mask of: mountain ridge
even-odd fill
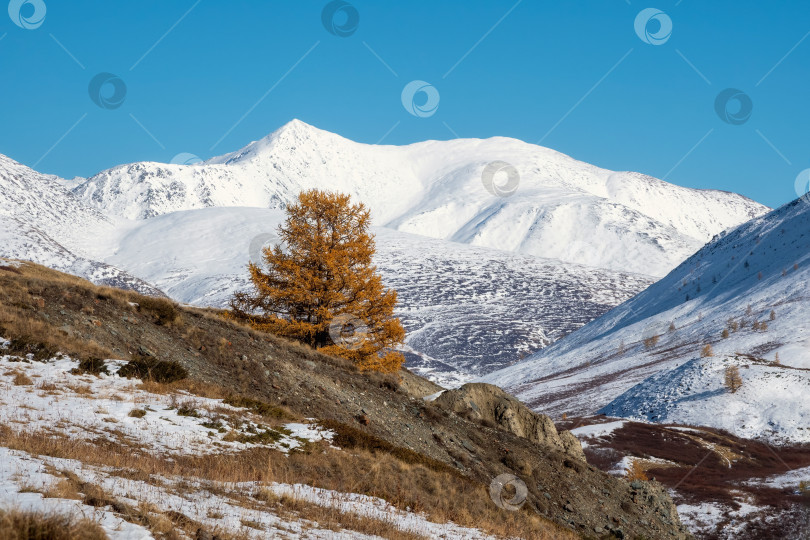
[[[104,211],[130,219],[143,219],[175,211],[215,206],[282,208],[302,189],[321,188],[342,191],[365,203],[371,209],[376,225],[452,241],[541,256],[614,270],[662,275],[709,240],[713,234],[763,213],[767,208],[743,196],[715,190],[697,190],[673,185],[640,173],[608,171],[558,152],[506,137],[419,142],[404,146],[361,144],[294,120],[267,136],[236,151],[192,165],[176,165],[145,162],[123,165],[102,171],[72,189],[76,196]],[[517,190],[509,196],[499,197],[489,192],[482,179],[487,166],[502,162],[516,178]],[[496,174],[493,183],[504,180]]]

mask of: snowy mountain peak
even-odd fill
[[[220,156],[213,157],[204,163],[209,164],[237,164],[241,162],[260,160],[266,157],[272,157],[274,150],[278,147],[294,150],[296,146],[305,145],[316,146],[334,144],[339,140],[346,140],[338,135],[317,128],[298,119],[293,119],[280,128],[259,140],[255,141],[236,151]]]

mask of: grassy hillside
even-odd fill
[[[438,391],[436,386],[405,371],[393,376],[358,372],[350,363],[222,319],[218,312],[182,307],[165,300],[100,286],[26,262],[0,262],[0,336],[6,340],[0,354],[2,384],[10,390],[0,407],[0,450],[21,469],[34,458],[40,465],[40,484],[24,485],[13,478],[22,500],[48,498],[101,509],[100,520],[120,519],[168,538],[180,531],[199,537],[241,537],[306,527],[314,531],[339,531],[395,538],[484,536],[535,538],[597,537],[610,536],[685,538],[670,499],[658,484],[634,484],[608,475],[554,447],[537,444],[489,422],[454,413],[421,398]],[[499,508],[490,496],[491,480],[504,473],[517,475],[527,486],[527,500],[516,512]],[[218,507],[205,507],[201,500],[219,500]]]

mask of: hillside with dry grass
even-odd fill
[[[168,301],[101,286],[24,261],[4,261],[0,266],[0,387],[0,451],[7,470],[0,480],[10,495],[1,501],[62,514],[87,515],[109,534],[135,528],[155,537],[177,538],[306,537],[462,538],[493,537],[548,538],[586,537],[687,538],[667,493],[656,483],[633,483],[607,475],[582,460],[567,438],[538,416],[526,420],[543,427],[543,438],[507,423],[422,399],[440,389],[404,370],[391,376],[358,371],[351,363],[223,319],[218,312],[178,306]],[[493,478],[513,474],[526,488],[525,499],[512,511],[496,504],[490,494]]]

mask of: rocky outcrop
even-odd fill
[[[461,416],[494,424],[499,428],[541,445],[552,447],[582,461],[586,459],[580,443],[574,435],[566,431],[559,433],[552,420],[547,416],[533,412],[521,402],[498,387],[490,384],[480,383],[469,383],[457,389],[445,391],[435,399],[434,404]]]

